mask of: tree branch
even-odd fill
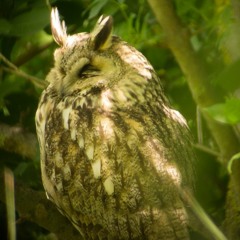
[[[18,67],[24,64],[33,58],[37,55],[49,48],[53,43],[53,41],[51,41],[44,44],[45,45],[37,46],[33,46],[29,49],[25,53],[21,55],[14,61],[14,65]]]
[[[31,159],[35,159],[37,155],[38,151],[38,145],[36,135],[32,133],[28,133],[24,131],[21,127],[15,126],[11,126],[4,124],[0,123],[0,148],[10,152],[13,152],[27,158]]]
[[[59,213],[55,206],[48,200],[43,192],[35,191],[29,188],[22,184],[15,183],[15,206],[17,211],[21,217],[25,219],[33,222],[44,228],[57,235],[59,240],[66,240],[64,239],[73,240],[81,239],[80,235],[77,231],[67,219]],[[0,173],[0,201],[5,202],[5,194],[4,190],[5,188],[3,175],[4,174]]]

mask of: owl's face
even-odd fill
[[[121,70],[120,63],[116,54],[112,53],[109,54],[110,50],[106,51],[99,49],[94,49],[94,45],[91,38],[91,35],[86,33],[82,33],[77,35],[71,36],[68,37],[65,45],[55,51],[54,58],[55,56],[55,68],[49,73],[48,79],[52,84],[52,85],[60,94],[67,95],[71,94],[74,91],[80,90],[82,91],[86,90],[91,86],[96,86],[101,88],[105,87],[109,84],[109,80],[112,79],[118,80],[121,74]]]
[[[52,26],[54,39],[61,46],[54,52],[55,65],[48,75],[47,79],[50,83],[49,89],[50,88],[62,97],[81,92],[83,94],[94,88],[103,90],[108,88],[117,89],[125,88],[126,83],[131,84],[131,79],[138,79],[139,81],[138,85],[146,85],[148,79],[151,79],[153,70],[151,66],[142,54],[117,37],[111,35],[112,29],[112,18],[108,17],[99,19],[95,27],[91,33],[81,33],[70,36],[67,35],[64,25],[59,22],[59,18],[56,12],[53,11],[52,20]],[[136,92],[134,83],[132,83],[133,92]],[[122,93],[116,93],[116,99],[118,95],[122,95]]]

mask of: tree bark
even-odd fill
[[[38,144],[36,135],[32,133],[29,133],[25,131],[21,127],[17,126],[10,126],[6,124],[0,123],[0,148],[10,152],[16,153],[25,158],[31,159],[32,160],[36,158],[38,151]]]

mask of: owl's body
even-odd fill
[[[179,195],[179,189],[191,189],[192,183],[192,162],[193,158],[188,131],[184,119],[178,112],[171,109],[162,92],[160,82],[151,66],[142,54],[117,37],[111,36],[112,18],[100,19],[98,24],[92,33],[82,33],[71,36],[67,36],[63,27],[53,14],[53,19],[60,26],[60,30],[53,29],[55,39],[62,47],[55,52],[55,66],[50,72],[47,78],[49,85],[42,95],[36,115],[36,123],[40,146],[42,178],[44,187],[48,196],[57,206],[62,213],[67,216],[85,239],[189,239],[188,232],[186,209]]]

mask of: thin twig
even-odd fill
[[[14,65],[18,67],[24,64],[30,60],[37,55],[49,48],[53,43],[53,41],[49,42],[46,43],[46,44],[39,46],[32,46],[30,49],[29,48],[27,52],[21,55],[16,59],[15,60],[13,63]]]
[[[35,86],[42,89],[46,88],[48,84],[47,82],[43,80],[30,75],[26,73],[21,70],[11,62],[3,55],[0,52],[0,58],[8,67],[1,66],[1,69],[7,72],[9,72],[16,75],[20,76],[26,79],[27,80],[31,81]]]
[[[200,150],[216,157],[220,157],[221,154],[220,153],[205,146],[201,144],[195,144],[194,147]]]
[[[17,69],[17,67],[12,63],[1,53],[0,54],[0,59],[4,60],[2,61],[4,62],[11,68],[15,69],[16,71]]]
[[[211,233],[212,238],[216,240],[227,240],[226,236],[221,232],[221,231],[210,218],[194,197],[193,197],[191,193],[186,190],[180,189],[179,188],[179,192],[182,197],[191,208],[191,209],[196,216],[201,222],[209,232],[210,235]]]
[[[197,107],[197,111],[196,113],[197,117],[196,115],[197,119],[197,134],[198,142],[199,144],[203,144],[203,136],[202,123],[202,119],[201,112],[198,106]]]
[[[8,234],[8,239],[11,240],[16,240],[16,224],[15,207],[15,203],[14,184],[14,176],[12,171],[8,168],[4,168],[5,191],[6,203],[7,216]]]

